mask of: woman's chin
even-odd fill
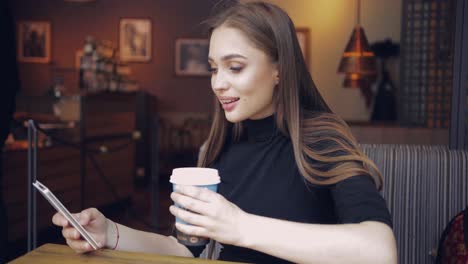
[[[237,123],[242,121],[246,119],[244,118],[243,118],[239,115],[233,112],[225,112],[225,116],[227,120],[231,123]]]

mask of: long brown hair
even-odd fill
[[[332,112],[321,96],[313,81],[303,58],[293,23],[285,11],[275,5],[262,2],[251,2],[247,3],[236,3],[216,13],[205,22],[211,35],[212,31],[221,25],[241,30],[257,48],[265,52],[279,66],[279,84],[273,95],[277,127],[281,132],[289,137],[292,143],[296,163],[300,172],[307,181],[313,184],[328,185],[356,175],[370,175],[380,190],[382,183],[382,176],[374,163],[363,154],[345,122]],[[214,120],[204,149],[201,153],[198,166],[204,167],[209,166],[218,158],[226,141],[228,133],[232,135],[232,140],[237,141],[242,133],[242,123],[231,124],[227,121],[219,103],[215,100]]]

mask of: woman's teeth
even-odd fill
[[[229,100],[222,100],[221,102],[224,104],[228,104],[239,100],[239,98],[235,99]]]

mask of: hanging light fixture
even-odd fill
[[[372,97],[372,92],[370,88],[371,83],[375,80],[377,73],[377,68],[375,55],[371,50],[363,28],[360,26],[360,0],[357,0],[357,18],[356,25],[347,44],[339,65],[338,72],[346,75],[343,84],[344,88],[360,88],[366,100],[366,104],[369,108]]]

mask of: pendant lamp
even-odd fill
[[[370,88],[371,83],[374,82],[377,74],[376,58],[370,47],[364,31],[360,24],[360,0],[357,0],[357,19],[355,27],[347,44],[339,65],[338,73],[345,74],[345,78],[343,84],[344,88],[360,88],[366,100],[366,104],[369,108],[372,97],[372,92]]]

